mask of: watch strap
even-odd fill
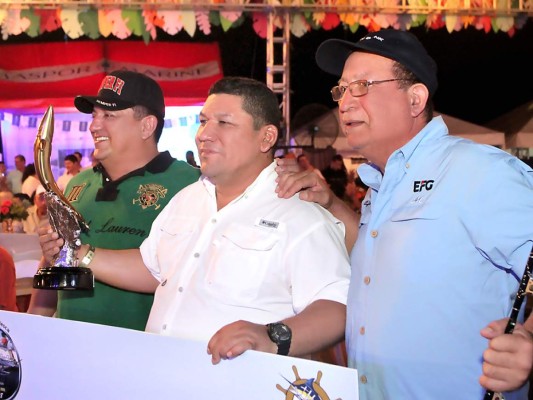
[[[288,342],[284,343],[278,344],[278,349],[277,354],[279,355],[283,355],[285,356],[289,354],[290,346],[291,342]]]
[[[89,248],[87,252],[83,258],[81,260],[78,266],[82,268],[87,268],[88,266],[91,262],[94,257],[95,253],[95,247],[91,245],[89,245]]]
[[[275,343],[278,347],[277,354],[280,355],[288,355],[289,353],[291,343],[292,339],[292,332],[290,328],[285,324],[281,322],[275,323],[270,323],[266,325],[268,334],[271,341]],[[276,335],[274,330],[280,326],[289,334],[289,338],[286,340],[281,340]]]

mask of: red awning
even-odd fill
[[[84,41],[76,42],[47,43],[0,46],[0,108],[9,110],[30,109],[41,110],[53,104],[54,108],[73,107],[73,98],[78,94],[94,95],[106,73],[118,69],[133,70],[147,74],[159,82],[163,89],[167,106],[199,104],[205,100],[210,85],[223,76],[218,43],[186,43],[152,42],[147,45],[143,42],[111,41]]]

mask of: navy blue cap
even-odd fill
[[[346,59],[354,52],[359,51],[379,55],[397,61],[414,74],[428,89],[432,97],[438,88],[437,73],[437,66],[435,62],[429,55],[426,50],[416,36],[408,32],[394,29],[387,29],[367,34],[357,42],[334,39],[327,40],[320,45],[316,53],[316,61],[319,67],[326,72],[341,77]]]

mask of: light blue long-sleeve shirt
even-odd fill
[[[384,175],[370,164],[362,165],[358,171],[362,179],[370,188],[363,203],[359,236],[352,253],[352,275],[349,295],[346,337],[348,349],[349,366],[357,368],[360,376],[360,396],[361,400],[400,399],[457,399],[482,400],[485,391],[477,382],[482,373],[482,354],[488,342],[480,334],[480,330],[492,321],[508,316],[532,246],[533,234],[533,172],[530,167],[503,151],[449,135],[441,117],[436,117],[413,139],[389,157]],[[507,399],[527,399],[526,388],[508,395]]]

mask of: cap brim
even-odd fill
[[[432,96],[436,90],[438,85],[436,79],[436,65],[433,59],[427,55],[423,49],[421,44],[416,45],[411,39],[408,48],[405,44],[405,39],[388,37],[387,40],[392,44],[388,46],[378,47],[371,41],[361,40],[355,43],[338,39],[329,39],[322,43],[317,50],[316,55],[317,66],[326,72],[340,77],[342,75],[345,63],[349,56],[354,52],[364,52],[377,55],[397,61],[403,65],[420,79],[428,89]],[[424,53],[423,57],[416,58],[413,54],[413,45],[416,53]],[[431,66],[429,72],[427,65]],[[418,51],[416,46],[420,47]],[[386,30],[381,34],[385,34]]]
[[[101,97],[95,96],[77,96],[74,100],[74,105],[80,112],[88,114],[92,113],[95,106],[102,108],[106,110],[122,110],[133,107],[135,105],[128,102],[118,101],[114,99],[110,100]]]
[[[322,43],[317,50],[316,55],[316,61],[319,68],[326,72],[340,77],[342,74],[345,62],[352,52],[357,48],[354,43],[338,39],[329,39]]]

